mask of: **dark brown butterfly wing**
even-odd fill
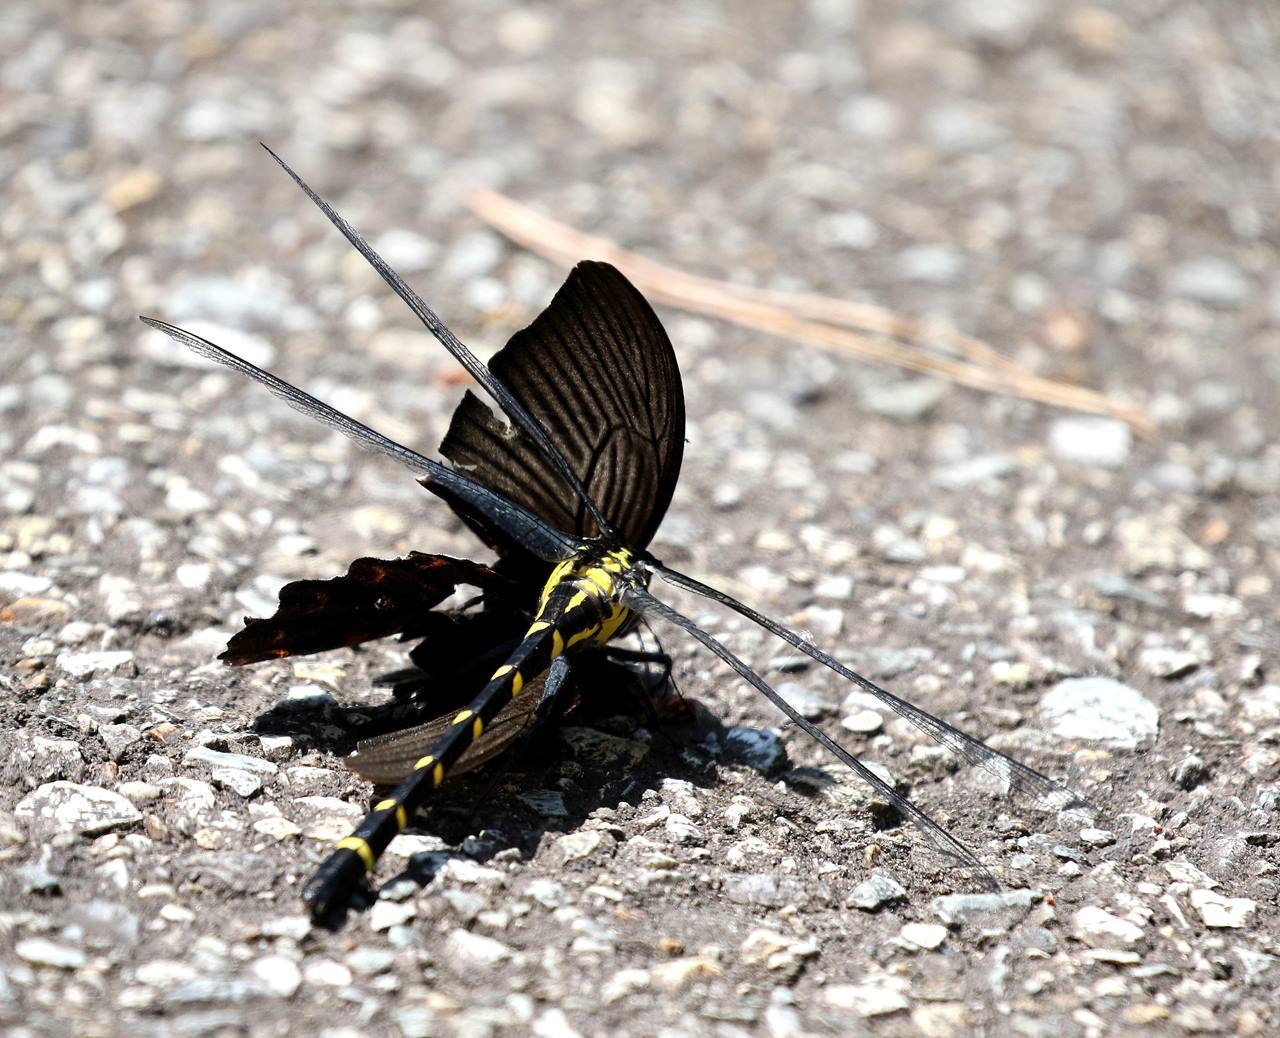
[[[234,635],[219,658],[232,666],[269,659],[308,654],[352,645],[395,634],[415,634],[425,615],[463,583],[485,590],[501,590],[507,582],[487,566],[448,556],[413,552],[405,558],[390,560],[362,558],[352,562],[346,575],[326,580],[302,580],[285,585],[280,591],[278,608],[270,619],[246,618],[244,629]]]
[[[685,421],[683,390],[672,345],[649,304],[621,273],[606,263],[584,262],[577,265],[546,309],[492,358],[488,366],[536,420],[544,426],[603,513],[629,547],[640,549],[649,543],[670,502],[682,461]],[[531,442],[469,391],[457,408],[440,451],[454,466],[564,531],[589,538],[600,532],[565,480]]]
[[[424,723],[359,741],[356,752],[344,761],[356,774],[377,785],[393,786],[412,773],[414,763],[428,753],[453,724],[454,713],[450,711]],[[486,763],[501,753],[534,723],[546,675],[540,674],[526,685],[524,693],[507,704],[486,727],[481,736],[449,771],[451,775],[467,772]]]

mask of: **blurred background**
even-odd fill
[[[268,614],[285,579],[336,574],[356,555],[471,550],[470,541],[410,479],[137,324],[144,313],[191,327],[406,443],[431,452],[463,387],[456,366],[256,145],[266,141],[376,245],[468,344],[487,355],[547,303],[564,270],[509,243],[467,208],[472,191],[486,187],[683,270],[752,285],[875,303],[981,337],[1026,366],[1145,409],[1157,434],[877,368],[662,307],[685,376],[690,423],[685,475],[657,551],[815,633],[929,705],[1044,748],[1022,729],[1042,686],[1067,673],[1107,673],[1142,687],[1175,732],[1148,757],[1107,764],[1158,796],[1187,752],[1225,762],[1218,793],[1252,802],[1252,783],[1276,780],[1276,755],[1256,733],[1278,719],[1264,679],[1276,659],[1280,376],[1280,8],[1247,0],[660,2],[17,2],[0,10],[0,599],[13,743],[25,754],[30,730],[81,743],[98,725],[173,726],[172,759],[210,728],[226,748],[296,682],[316,681],[347,702],[395,652],[303,672],[268,668],[232,678],[209,662],[242,614]],[[181,864],[208,816],[135,855],[122,893],[99,876],[93,843],[60,849],[65,900],[22,889],[29,930],[80,948],[74,913],[92,898],[153,921],[139,885],[161,885],[169,920],[51,965],[34,952],[12,961],[22,1033],[55,1033],[40,990],[76,1007],[81,1033],[111,1033],[103,1004],[194,1033],[483,1033],[587,1034],[606,1021],[620,1034],[976,1033],[1002,1032],[1011,1001],[1018,1034],[1103,1034],[1110,1010],[1155,1005],[1126,1019],[1188,1033],[1267,1030],[1253,964],[1173,939],[1143,938],[1141,968],[1168,966],[1182,987],[1156,998],[1118,964],[1113,989],[1056,943],[1044,951],[1080,983],[1052,989],[1017,936],[1013,980],[933,954],[901,964],[885,949],[911,913],[868,916],[806,886],[762,898],[661,894],[619,948],[590,927],[620,924],[609,906],[577,922],[537,908],[530,930],[488,933],[508,948],[494,974],[433,933],[472,928],[476,914],[423,897],[416,937],[358,930],[389,964],[351,963],[331,938],[218,924],[225,903],[289,918],[303,852],[234,830],[247,805],[221,791],[226,854],[242,839],[273,862],[264,891],[192,887]],[[768,727],[777,719],[703,664],[686,664],[689,687],[728,723]],[[51,778],[142,779],[145,753],[89,741]],[[1266,905],[1275,882],[1221,843],[1215,879]],[[647,946],[654,932],[721,949],[683,978],[652,970],[677,952]],[[1160,881],[1139,869],[1073,903],[1155,904],[1132,884]],[[741,943],[754,926],[785,933],[780,974]],[[1276,955],[1275,920],[1255,917],[1240,946]],[[725,855],[672,851],[690,883]],[[1039,879],[1065,882],[1063,860],[1038,843]],[[363,805],[363,788],[332,770],[324,790]],[[835,876],[861,880],[859,851],[839,848]],[[105,945],[157,964],[141,981]],[[175,997],[192,976],[223,977],[227,986]],[[757,663],[778,652],[729,623]],[[580,960],[568,948],[585,932],[606,950]],[[795,866],[793,847],[758,868],[774,877]],[[35,784],[26,765],[6,809]],[[458,976],[430,971],[461,954]]]

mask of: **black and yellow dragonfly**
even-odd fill
[[[328,919],[345,907],[388,845],[448,777],[492,758],[529,727],[564,690],[572,661],[631,630],[641,617],[665,620],[690,634],[918,826],[934,847],[991,882],[990,875],[969,849],[802,715],[727,647],[649,590],[652,577],[730,608],[860,688],[942,744],[1019,791],[1058,807],[1080,802],[1066,788],[864,678],[803,637],[727,595],[664,564],[646,549],[671,501],[682,461],[685,425],[683,389],[672,345],[651,307],[618,270],[602,262],[578,263],[547,308],[484,365],[348,223],[277,156],[270,154],[499,406],[505,421],[468,390],[439,449],[452,468],[409,449],[199,336],[154,319],[142,319],[196,352],[257,380],[294,407],[406,466],[498,555],[495,565],[418,552],[397,560],[359,559],[343,577],[285,585],[274,616],[248,620],[220,658],[235,665],[348,646],[391,635],[423,639],[410,654],[419,676],[405,685],[422,692],[429,721],[361,743],[351,765],[377,785],[399,783],[332,852],[303,888],[314,916]],[[437,609],[461,585],[480,589],[481,611]]]

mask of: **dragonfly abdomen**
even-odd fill
[[[576,556],[556,567],[542,592],[536,617],[506,661],[499,666],[469,706],[459,711],[431,750],[413,764],[413,773],[376,805],[356,829],[337,843],[334,850],[309,881],[302,894],[319,916],[327,914],[330,906],[345,900],[351,887],[371,870],[388,845],[430,797],[461,758],[482,736],[487,725],[561,654],[605,643],[625,628],[632,615],[620,601],[622,585],[632,572],[628,552]]]

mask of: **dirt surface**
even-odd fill
[[[1277,263],[1280,20],[1268,3],[879,2],[641,4],[15,2],[0,12],[0,618],[1,764],[0,1022],[19,1035],[948,1035],[1280,1034],[1276,846],[1280,833],[1280,449],[1280,267]],[[455,365],[257,147],[267,140],[377,244],[464,339],[487,354],[547,302],[564,272],[506,244],[467,212],[468,191],[489,186],[672,264],[711,275],[874,302],[980,335],[1026,364],[1147,408],[1158,435],[879,370],[664,309],[684,372],[690,420],[684,474],[655,552],[803,630],[869,676],[1072,786],[1099,810],[1058,816],[1007,792],[745,625],[674,592],[670,595],[966,842],[1003,884],[990,896],[851,780],[714,660],[664,631],[680,689],[707,714],[663,731],[576,727],[494,777],[464,784],[378,867],[382,898],[334,934],[308,924],[298,885],[370,801],[340,760],[349,710],[381,702],[372,677],[403,662],[395,643],[231,671],[213,661],[242,616],[267,614],[286,579],[338,575],[355,556],[477,551],[468,534],[407,475],[137,324],[139,312],[190,325],[408,444],[430,452],[463,388]]]

